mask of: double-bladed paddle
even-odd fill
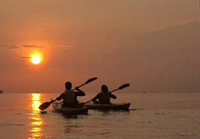
[[[119,90],[123,89],[130,86],[130,84],[128,83],[126,84],[124,84],[120,86],[120,87],[109,92],[109,93]]]
[[[131,84],[128,83],[124,84],[119,87],[118,88],[111,91],[109,91],[109,93],[119,90],[123,89],[130,86],[130,85]],[[83,104],[83,105],[88,103],[94,99],[92,97],[92,99],[84,103]]]
[[[45,102],[39,106],[39,108],[40,110],[44,110],[48,108],[52,102],[56,101],[54,100],[49,101],[51,102]],[[97,79],[97,77],[94,77],[88,80],[84,83],[79,86],[78,85],[78,89],[79,88]],[[75,90],[74,88],[73,90]],[[77,87],[76,87],[76,88],[77,88]]]
[[[94,77],[88,80],[84,83],[77,87],[79,88],[93,81],[97,79],[97,77]],[[73,90],[75,90],[74,88]]]

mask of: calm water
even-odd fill
[[[115,112],[111,111],[106,113],[101,111],[89,110],[89,115],[84,115],[72,117],[65,117],[61,114],[53,112],[52,107],[49,107],[46,114],[41,114],[37,107],[42,103],[58,96],[60,94],[40,94],[36,93],[22,94],[0,94],[0,138],[5,139],[31,139],[38,138],[42,139],[46,138],[59,139],[91,139],[109,138],[116,139],[144,139],[148,138],[153,139],[200,139],[200,94],[196,93],[178,93],[180,94],[166,93],[125,93],[117,92],[118,99],[111,102],[130,102],[131,104],[130,111],[126,112]],[[90,99],[96,94],[87,94],[87,96],[78,100],[85,102]]]

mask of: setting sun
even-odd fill
[[[33,50],[35,51],[32,51],[31,55],[30,53],[30,59],[29,59],[32,64],[37,65],[41,64],[41,63],[43,60],[43,55],[41,51]]]
[[[35,55],[31,58],[31,62],[34,64],[39,64],[41,61],[41,59],[39,55]]]

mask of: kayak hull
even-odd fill
[[[131,104],[129,103],[123,103],[109,104],[96,104],[92,103],[94,104],[86,104],[85,107],[89,109],[104,110],[115,110],[113,111],[123,110],[128,111]]]
[[[52,105],[55,111],[61,113],[65,114],[66,115],[84,115],[88,114],[88,108],[85,107],[71,108],[70,107],[62,108],[62,103],[54,102],[53,101]]]

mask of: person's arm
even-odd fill
[[[110,97],[114,99],[118,98],[114,95],[110,93]]]
[[[62,93],[58,98],[57,96],[56,100],[60,101],[63,97],[64,94]]]
[[[98,96],[97,95],[91,100],[94,101],[99,98],[98,97]]]
[[[77,96],[85,96],[85,93],[77,87],[74,89],[78,90],[75,92]]]
[[[100,98],[101,97],[101,93],[99,93],[92,99],[93,103],[95,100]]]

